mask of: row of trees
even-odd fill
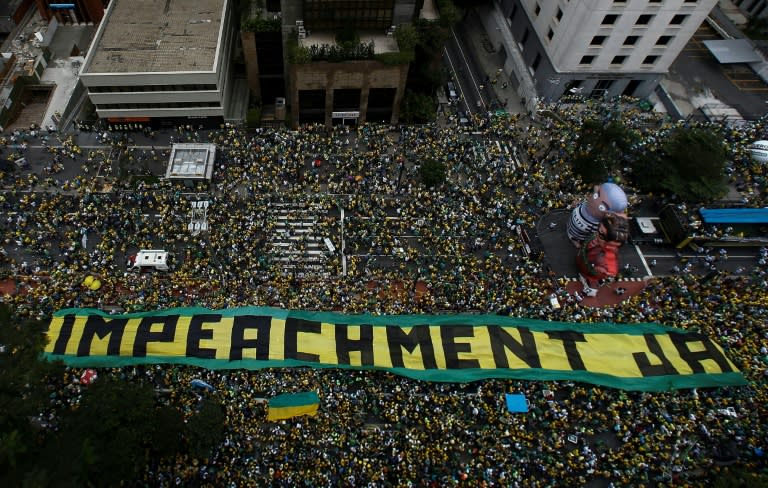
[[[620,120],[611,120],[606,123],[599,120],[585,120],[570,150],[573,170],[584,182],[598,182],[619,174],[625,169],[631,184],[643,193],[675,195],[679,200],[693,202],[707,202],[721,197],[727,192],[727,179],[725,173],[728,151],[723,135],[714,128],[680,127],[664,134],[656,133],[649,143],[639,131],[630,129]]]
[[[62,382],[66,368],[60,363],[39,360],[45,341],[45,323],[33,320],[21,321],[14,318],[7,306],[0,304],[0,485],[10,487],[55,487],[118,486],[121,481],[138,479],[149,463],[172,457],[178,453],[186,453],[201,458],[208,456],[213,448],[222,442],[225,431],[225,414],[214,394],[198,403],[185,422],[182,412],[175,406],[158,400],[158,395],[153,386],[146,383],[121,381],[99,378],[84,390],[75,409],[57,401],[68,395]]]

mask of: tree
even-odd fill
[[[409,51],[413,50],[419,41],[419,33],[412,24],[401,24],[395,31],[394,36],[398,44],[399,50]]]
[[[437,0],[436,5],[440,15],[440,24],[445,27],[450,27],[454,25],[459,19],[459,13],[455,5],[452,0]]]
[[[45,409],[50,404],[47,377],[62,375],[63,365],[58,362],[54,363],[39,360],[46,342],[44,333],[46,325],[42,321],[32,320],[21,320],[13,315],[10,309],[4,304],[0,304],[0,483],[4,486],[20,486],[27,473],[31,473],[37,456],[37,440],[43,441],[46,433],[37,427],[32,418]]]
[[[708,201],[721,197],[727,190],[724,170],[727,154],[727,148],[721,135],[709,129],[697,128],[680,128],[673,131],[662,145],[661,154],[648,156],[638,161],[633,170],[637,185],[644,191],[663,191],[677,195],[681,200],[696,203]]]
[[[154,389],[151,385],[126,382],[101,377],[86,389],[78,408],[64,415],[59,435],[43,449],[39,459],[39,466],[45,470],[49,479],[58,480],[54,486],[117,486],[126,481],[136,479],[145,468],[148,454],[155,458],[169,457],[179,452],[182,446],[183,421],[180,411],[168,406],[157,406]]]
[[[620,120],[612,120],[607,123],[593,119],[587,119],[582,125],[574,148],[575,153],[572,165],[574,173],[581,177],[582,181],[589,183],[595,183],[606,181],[610,176],[614,176],[627,161],[633,158],[632,147],[639,137],[632,132]]]
[[[401,103],[400,120],[405,123],[426,123],[434,120],[436,113],[436,103],[432,96],[407,90]]]
[[[446,169],[444,163],[434,160],[428,159],[421,164],[419,171],[422,183],[429,188],[436,186],[438,186],[444,182],[446,177]]]
[[[224,437],[226,417],[220,404],[214,400],[207,398],[201,402],[198,412],[188,420],[186,434],[189,444],[190,453],[195,456],[200,457],[205,457],[209,456],[212,449],[223,441]]]

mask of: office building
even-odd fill
[[[237,28],[233,24],[231,0],[111,0],[85,59],[80,76],[99,117],[109,122],[140,122],[154,125],[217,124],[227,120],[242,120],[244,113],[238,111],[237,100],[233,100],[233,71],[231,59]]]
[[[358,124],[370,121],[396,123],[408,73],[409,61],[400,51],[395,34],[396,26],[413,22],[419,11],[416,0],[285,0],[268,2],[256,30],[242,33],[243,47],[250,91],[268,107],[274,105],[277,113],[282,103],[286,103],[291,124],[320,123],[327,125]],[[345,29],[355,31],[355,48],[343,49],[337,42],[337,34]],[[265,27],[267,22],[280,20],[271,32]]]
[[[491,41],[502,53],[503,69],[522,97],[527,97],[530,109],[537,100],[555,101],[570,93],[599,98],[611,98],[623,95],[642,98],[651,94],[674,61],[715,5],[718,0],[502,0],[485,9],[481,18]]]

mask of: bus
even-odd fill
[[[658,223],[665,238],[679,250],[689,246],[694,249],[698,249],[702,247],[757,247],[768,246],[768,208],[748,208],[744,207],[728,208],[700,208],[696,212],[688,213],[683,207],[671,204],[663,207],[659,214],[659,219]]]

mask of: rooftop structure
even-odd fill
[[[191,2],[184,0],[112,0],[111,13],[104,18],[105,25],[100,29],[100,34],[92,47],[93,55],[86,69],[92,73],[127,73],[146,72],[153,73],[187,71],[213,71],[215,67],[226,0],[198,0]]]
[[[384,32],[376,31],[360,31],[360,43],[365,44],[373,42],[374,50],[374,54],[379,54],[391,52],[398,52],[399,50],[397,43],[393,35],[388,35]],[[304,47],[328,45],[336,45],[336,34],[331,31],[324,31],[316,32],[312,31],[305,36],[299,38],[300,45]]]
[[[173,145],[166,173],[166,179],[195,180],[211,180],[216,153],[216,148],[215,144],[205,143],[182,143]]]

